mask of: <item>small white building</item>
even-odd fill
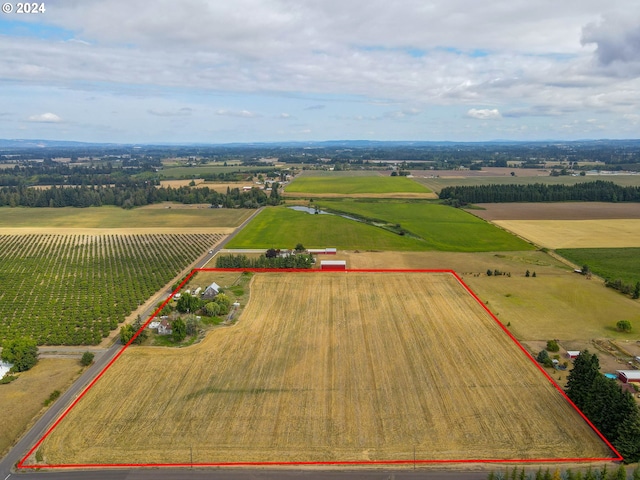
[[[202,289],[200,288],[202,287],[199,287],[194,290],[192,295],[194,296],[198,296],[200,293]]]
[[[580,351],[567,351],[567,357],[571,359],[574,359],[578,357],[580,353]]]
[[[160,321],[155,321],[155,320],[151,322],[150,323],[147,328],[150,329],[158,329],[161,323]]]

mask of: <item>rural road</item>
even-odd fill
[[[466,480],[487,479],[488,472],[452,471],[383,471],[352,471],[282,470],[264,471],[266,470],[206,469],[132,469],[130,470],[100,470],[45,472],[29,472],[10,475],[6,480],[12,479],[21,480],[179,480],[187,479],[192,480],[205,480],[209,479],[222,480],[334,480],[344,479],[355,480],[452,480],[457,479]],[[502,467],[497,467],[495,471],[504,471]]]
[[[18,442],[0,462],[0,480],[5,480],[16,475],[23,479],[23,473],[12,473],[13,467],[45,433],[50,426],[75,399],[90,382],[96,377],[121,349],[122,345],[118,341],[104,351],[89,347],[49,347],[43,348],[45,355],[50,351],[62,352],[66,355],[71,354],[74,349],[80,354],[88,349],[95,353],[95,361],[59,398]],[[258,214],[262,211],[261,207],[250,216],[228,236],[215,247],[198,260],[193,268],[201,268],[205,265],[241,230]],[[155,303],[140,315],[146,320],[155,310]],[[83,478],[99,478],[100,472],[95,471],[85,472]],[[71,472],[66,472],[65,474],[53,478],[70,478]],[[121,476],[124,471],[117,471],[118,476],[105,478],[132,478]],[[162,298],[164,299],[171,294],[171,290],[167,290]],[[32,471],[31,475],[36,475]]]

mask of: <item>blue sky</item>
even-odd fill
[[[345,139],[474,141],[500,139],[523,140],[550,139],[637,138],[640,125],[640,9],[630,0],[503,1],[483,2],[464,0],[235,0],[229,3],[218,0],[49,0],[44,14],[0,14],[0,138],[33,138],[106,142],[238,142]]]

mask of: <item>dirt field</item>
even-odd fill
[[[575,202],[564,202],[560,203],[506,203],[476,204],[485,210],[467,210],[471,213],[488,221],[501,220],[586,220],[609,219],[640,219],[640,206],[636,203]]]
[[[609,457],[610,453],[604,444],[453,276],[446,274],[408,274],[306,273],[302,274],[258,274],[253,279],[250,301],[237,326],[216,330],[200,344],[184,349],[131,348],[122,356],[42,445],[41,454],[50,463],[171,462],[192,462],[309,461],[412,459],[414,446],[417,459]]]
[[[553,249],[566,248],[607,248],[640,247],[640,219],[632,219],[592,220],[497,220],[493,223],[526,239],[540,246]]]
[[[64,391],[78,375],[81,368],[78,359],[58,358],[41,359],[32,370],[20,374],[18,379],[7,385],[0,385],[0,407],[2,411],[2,428],[0,428],[0,458],[10,448],[25,431],[39,412],[44,408],[43,403],[55,389]]]

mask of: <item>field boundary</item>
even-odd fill
[[[546,458],[524,459],[429,459],[350,461],[300,461],[280,462],[276,461],[256,462],[229,462],[153,463],[74,464],[25,464],[45,440],[85,395],[117,360],[147,326],[172,299],[192,277],[196,272],[243,272],[247,271],[257,273],[308,273],[323,274],[322,270],[308,269],[260,269],[226,268],[194,268],[189,274],[162,304],[154,312],[135,334],[118,352],[114,357],[84,389],[27,453],[16,465],[17,469],[52,469],[151,468],[200,467],[303,466],[403,465],[448,464],[516,464],[603,462],[623,461],[623,458],[615,448],[569,398],[554,380],[479,298],[454,270],[442,269],[349,269],[343,273],[442,273],[452,275],[465,290],[483,309],[536,367],[606,445],[614,456],[601,458]]]

